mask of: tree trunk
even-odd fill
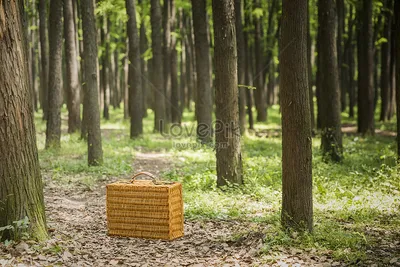
[[[354,118],[354,108],[356,101],[355,83],[354,79],[355,67],[354,44],[353,44],[354,22],[357,21],[353,17],[353,7],[354,6],[350,5],[348,27],[348,47],[349,47],[347,55],[348,59],[348,64],[349,86],[349,116],[350,118]]]
[[[394,33],[393,39],[394,37],[395,41],[395,50],[398,52],[395,55],[396,59],[395,59],[397,63],[395,67],[396,85],[395,83],[396,93],[396,100],[397,108],[396,112],[397,122],[397,153],[399,161],[400,159],[400,105],[400,51],[400,3],[399,1],[395,1],[394,6],[394,14],[395,22],[393,34]]]
[[[363,0],[362,7],[359,11],[359,19],[360,25],[358,33],[358,107],[358,132],[362,134],[374,134],[374,93],[373,72],[374,68],[373,55],[373,40],[372,17],[372,0]]]
[[[152,36],[152,49],[153,53],[152,66],[152,83],[154,87],[155,95],[155,124],[154,131],[163,132],[166,121],[166,115],[164,85],[163,68],[162,45],[162,17],[161,13],[160,0],[151,0],[151,14]]]
[[[102,54],[102,71],[103,97],[103,118],[107,120],[109,120],[109,115],[110,93],[110,82],[109,78],[110,64],[110,46],[109,39],[110,41],[109,30],[109,21],[110,20],[105,17],[104,16],[102,20],[104,24],[105,25],[101,25],[102,29],[101,28],[102,33],[100,33],[104,36],[102,45],[105,47],[104,54],[103,56]]]
[[[390,10],[392,10],[393,4],[392,0],[386,0],[385,5],[387,9],[384,14],[385,18],[383,33],[383,38],[387,38],[387,42],[382,43],[381,50],[381,106],[380,121],[384,121],[388,119],[389,115],[390,102],[391,90],[390,85],[391,73],[390,69],[391,65],[391,51],[390,47],[391,43],[391,36],[392,16]]]
[[[35,239],[42,240],[47,238],[45,211],[43,196],[43,187],[36,144],[36,138],[31,93],[29,86],[29,73],[26,63],[28,59],[25,49],[27,42],[22,23],[24,14],[23,1],[0,1],[0,78],[0,124],[0,208],[1,212],[0,221],[0,227],[15,225],[14,221],[19,221],[27,217],[29,221],[28,234]],[[0,242],[7,239],[22,238],[16,232],[6,231],[0,234]]]
[[[255,94],[256,98],[255,101],[257,112],[257,121],[261,122],[265,122],[267,119],[267,112],[266,101],[263,77],[264,79],[263,64],[263,55],[261,45],[262,40],[261,35],[262,30],[261,27],[261,19],[254,16],[254,23],[255,31],[254,35],[255,53],[255,62],[256,66],[255,71],[255,88],[256,86]],[[254,8],[260,8],[260,0],[254,0]]]
[[[296,228],[301,230],[306,229],[312,232],[313,224],[312,181],[312,147],[311,128],[308,81],[307,60],[307,0],[284,0],[282,8],[282,22],[281,47],[285,47],[285,52],[280,54],[280,67],[282,126],[282,225],[286,228]]]
[[[170,67],[171,61],[171,30],[170,26],[171,14],[171,9],[169,2],[172,0],[164,0],[163,3],[163,43],[163,58],[164,84],[163,88],[164,88],[165,97],[166,119],[167,123],[171,122],[171,82],[171,72]]]
[[[186,105],[187,84],[186,79],[186,50],[187,48],[185,42],[185,37],[186,33],[184,25],[185,15],[184,17],[184,12],[182,8],[180,8],[179,11],[179,24],[180,32],[182,36],[180,40],[181,40],[180,67],[180,106],[181,118],[183,115],[184,109]]]
[[[143,116],[142,101],[142,87],[141,66],[139,37],[138,32],[136,20],[136,8],[134,0],[126,0],[126,8],[128,15],[128,19],[127,26],[129,41],[129,76],[128,80],[129,86],[129,94],[131,125],[131,129],[130,134],[131,138],[135,138],[139,136],[143,133],[143,124],[142,120]]]
[[[171,82],[171,119],[172,123],[176,123],[181,124],[180,97],[180,93],[178,81],[178,62],[177,47],[177,42],[175,34],[171,34],[171,48],[170,46],[171,52],[170,56],[171,62],[170,60]],[[171,18],[170,25],[171,33],[175,33],[176,29],[176,15],[175,0],[169,0],[170,7],[171,13]]]
[[[245,132],[246,128],[246,94],[245,90],[249,90],[244,87],[246,67],[245,62],[245,57],[244,38],[242,22],[242,17],[241,0],[235,0],[236,31],[237,47],[237,53],[238,57],[237,61],[238,69],[239,96],[239,122],[241,135]]]
[[[42,100],[43,106],[42,105],[43,114],[43,119],[47,120],[48,108],[48,76],[49,72],[48,59],[49,48],[48,39],[48,33],[47,10],[47,0],[39,0],[39,20],[40,40],[41,62],[41,74],[40,81],[41,91],[43,102]]]
[[[76,48],[75,31],[75,23],[73,13],[73,5],[72,0],[64,0],[64,27],[65,45],[66,67],[66,74],[67,82],[66,80],[67,96],[68,120],[68,132],[72,133],[80,130],[80,126],[81,122],[80,117],[80,90],[78,72],[77,52]]]
[[[100,123],[100,114],[98,97],[97,60],[97,44],[96,23],[94,13],[94,4],[92,0],[81,0],[81,7],[83,31],[83,47],[84,51],[83,55],[84,65],[84,81],[83,85],[84,95],[83,113],[85,118],[83,122],[87,124],[88,162],[89,166],[96,165],[101,165],[103,161],[103,156]]]
[[[253,86],[252,71],[252,56],[253,54],[250,48],[249,41],[249,34],[248,32],[251,24],[249,12],[245,12],[244,17],[245,23],[244,40],[245,62],[245,85],[248,86]],[[247,113],[248,114],[249,128],[250,130],[254,130],[253,108],[253,90],[250,90],[250,88],[247,88],[246,91]],[[248,7],[249,1],[245,0],[244,5],[245,9]]]
[[[315,126],[314,102],[313,82],[312,75],[313,77],[312,70],[312,40],[311,36],[310,15],[310,1],[307,8],[307,62],[308,76],[309,84],[308,82],[309,90],[309,99],[310,109],[311,129],[314,134]]]
[[[61,83],[62,75],[62,34],[63,0],[54,0],[50,2],[49,31],[49,45],[50,49],[49,60],[49,64],[48,105],[48,116],[46,132],[46,148],[55,147],[60,147],[61,131],[61,115],[62,93]]]
[[[322,151],[325,156],[333,161],[338,162],[342,161],[342,144],[341,121],[340,96],[338,60],[337,57],[338,50],[336,47],[337,43],[335,42],[336,34],[336,24],[335,3],[330,0],[319,0],[318,5],[318,18],[319,32],[318,37],[320,43],[318,53],[319,66],[320,70],[321,100],[321,130],[322,128],[321,145]]]
[[[216,148],[217,170],[217,186],[224,186],[232,183],[243,184],[242,167],[242,160],[241,153],[238,103],[237,70],[237,52],[235,22],[234,4],[233,0],[215,0],[212,2],[214,26],[215,61],[216,113]]]
[[[147,111],[148,89],[148,76],[147,61],[144,59],[143,54],[147,51],[148,47],[148,43],[146,34],[145,21],[142,17],[140,28],[140,42],[141,64],[142,86],[143,103],[142,101],[143,117],[147,117]],[[141,0],[139,2],[139,6],[143,7],[143,4]]]
[[[197,88],[196,106],[197,130],[197,138],[203,143],[207,143],[211,142],[212,136],[212,111],[213,109],[210,82],[210,63],[209,52],[210,54],[207,32],[207,22],[208,24],[206,13],[206,0],[192,0],[193,24],[194,28],[195,44],[196,67],[197,79]]]
[[[337,10],[337,17],[335,18],[335,26],[336,24],[336,18],[337,18],[337,36],[336,40],[337,44],[337,63],[338,73],[337,71],[339,81],[338,85],[340,90],[340,108],[343,112],[346,108],[346,91],[347,91],[343,83],[343,73],[342,75],[343,63],[344,59],[343,58],[343,38],[345,19],[345,5],[344,0],[336,0],[336,8],[335,6],[333,10]]]

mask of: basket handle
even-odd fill
[[[144,176],[150,177],[153,182],[157,180],[157,177],[152,174],[148,172],[141,172],[137,173],[132,177],[130,182],[133,183],[136,179],[137,177],[141,175],[146,175]]]

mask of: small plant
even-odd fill
[[[29,219],[26,215],[23,219],[17,221],[13,221],[13,224],[0,227],[0,240],[2,240],[3,236],[6,231],[10,231],[12,234],[10,235],[14,241],[16,241],[27,238],[28,236],[26,229],[29,227]],[[6,240],[7,244],[11,241]]]

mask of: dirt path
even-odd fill
[[[105,197],[105,185],[116,178],[101,182],[91,189],[84,185],[62,186],[52,181],[45,175],[46,186],[45,193],[46,209],[51,238],[45,244],[37,244],[33,242],[22,242],[16,246],[5,247],[0,244],[0,266],[259,266],[339,266],[340,264],[325,256],[312,256],[309,252],[294,250],[283,250],[279,252],[272,252],[267,256],[259,257],[259,252],[263,245],[264,236],[262,230],[269,225],[240,221],[185,221],[185,236],[172,242],[164,241],[108,237],[106,232]],[[156,174],[171,168],[170,155],[158,153],[137,153],[134,166],[137,171],[143,170],[150,171]],[[238,233],[249,233],[237,239],[232,238]]]

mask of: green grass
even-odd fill
[[[111,110],[110,121],[102,121],[104,160],[103,166],[87,167],[86,144],[80,140],[78,134],[70,135],[66,134],[66,111],[63,110],[63,130],[61,150],[44,150],[45,134],[45,126],[40,114],[36,114],[37,139],[42,170],[53,179],[65,184],[83,183],[90,186],[109,177],[125,178],[135,172],[132,166],[136,152],[157,151],[169,153],[169,158],[172,162],[171,169],[163,173],[164,179],[182,181],[184,188],[185,216],[187,220],[241,220],[252,221],[263,226],[266,235],[263,253],[270,254],[282,248],[295,248],[330,255],[334,258],[349,263],[353,263],[366,258],[366,252],[379,242],[371,229],[400,232],[400,181],[396,164],[396,145],[395,138],[382,136],[364,137],[353,135],[344,137],[344,160],[342,164],[325,163],[319,149],[320,141],[318,136],[313,139],[313,181],[315,230],[312,234],[286,233],[280,227],[281,187],[281,137],[258,137],[253,133],[249,133],[242,139],[245,185],[241,188],[229,188],[223,192],[216,188],[215,153],[212,148],[201,146],[194,148],[175,148],[174,143],[195,143],[195,138],[185,134],[179,137],[162,136],[153,132],[154,115],[149,111],[148,116],[144,121],[144,136],[136,140],[129,139],[129,122],[123,119],[122,110]],[[255,124],[256,131],[280,131],[280,116],[278,107],[274,106],[269,109],[269,123]],[[187,131],[194,128],[193,113],[186,112],[183,120]],[[395,123],[378,123],[380,129],[394,129]],[[343,122],[355,124],[354,120],[347,118],[347,114],[343,114]],[[245,233],[238,233],[233,239]]]

